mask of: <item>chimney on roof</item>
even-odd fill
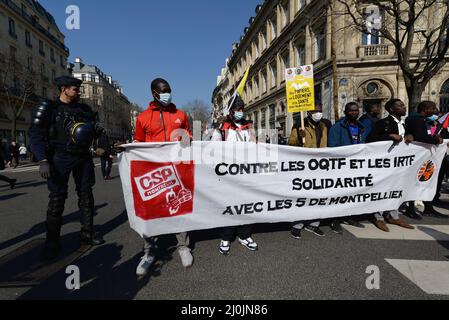
[[[81,58],[77,57],[75,60],[75,68],[78,70],[82,69],[84,67],[83,60]]]

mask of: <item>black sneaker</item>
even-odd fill
[[[365,228],[365,226],[357,221],[352,219],[348,219],[350,220],[345,220],[344,222],[345,224],[353,226],[359,228]]]
[[[306,225],[305,230],[314,234],[320,237],[324,237],[325,235],[323,231],[318,227],[312,226],[307,226]]]
[[[55,243],[49,242],[47,243],[46,243],[43,251],[43,255],[46,261],[47,260],[53,260],[57,258],[61,252],[62,249],[60,244],[59,243]]]
[[[17,179],[13,179],[10,183],[10,188],[13,189],[14,189],[17,181]]]
[[[412,219],[417,220],[422,220],[422,216],[417,213],[414,208],[410,208],[410,206],[404,214],[406,216]]]
[[[449,216],[439,213],[439,212],[432,208],[428,209],[426,209],[422,214],[423,216],[436,218],[445,219],[449,218]]]
[[[292,228],[291,230],[291,234],[293,237],[293,238],[297,239],[301,239],[301,235],[302,229]]]
[[[342,234],[343,232],[343,230],[339,221],[335,221],[331,222],[330,226],[333,232],[337,233],[338,234]]]
[[[80,241],[80,246],[97,246],[101,245],[105,243],[105,241],[100,235],[96,234],[92,236],[86,235],[82,233],[81,232]]]

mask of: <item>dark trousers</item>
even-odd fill
[[[14,180],[2,175],[0,175],[0,181],[4,181],[8,183],[12,183]]]
[[[245,226],[230,227],[222,228],[221,233],[222,240],[232,242],[237,235],[240,239],[246,239],[250,237],[251,237],[253,229],[253,225],[243,225]]]
[[[48,181],[48,188],[50,192],[49,199],[50,197],[47,214],[47,242],[55,242],[59,241],[63,213],[66,199],[68,195],[68,182],[71,174],[73,175],[79,200],[78,204],[81,214],[82,237],[87,238],[91,237],[93,229],[94,201],[92,189],[95,183],[95,177],[94,166],[92,158],[89,154],[72,154],[64,152],[57,152],[51,159],[51,177]]]
[[[109,177],[111,173],[112,165],[112,161],[109,157],[101,157],[101,168],[103,177]]]

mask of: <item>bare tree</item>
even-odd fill
[[[210,120],[211,112],[210,108],[204,101],[197,99],[194,100],[189,102],[188,102],[184,108],[183,108],[186,112],[189,118],[189,123],[190,121],[191,128],[193,128],[193,121],[200,121],[202,125],[202,131],[203,131],[207,128],[209,120]]]
[[[347,16],[357,30],[373,36],[381,36],[395,48],[398,65],[402,71],[408,96],[410,111],[416,111],[417,106],[428,83],[446,63],[446,57],[449,47],[448,25],[449,21],[449,1],[445,0],[392,0],[388,1],[372,0],[336,0],[342,7],[341,11],[336,10],[334,14]],[[378,8],[380,14],[375,16],[365,10],[369,7]],[[376,25],[374,18],[380,18],[382,21]]]
[[[3,95],[6,99],[6,106],[10,109],[12,117],[12,140],[16,140],[17,136],[17,121],[21,119],[25,107],[36,100],[35,89],[36,85],[39,83],[38,78],[38,74],[31,69],[33,68],[25,68],[16,60],[14,56],[6,57],[2,55],[0,57],[0,95]]]

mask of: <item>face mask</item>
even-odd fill
[[[234,116],[235,120],[237,120],[238,121],[243,119],[244,117],[244,112],[235,112]]]
[[[160,95],[159,93],[159,97],[158,101],[165,106],[169,105],[172,101],[172,97],[170,93],[161,93]]]
[[[427,119],[428,121],[433,122],[437,121],[438,119],[438,115],[433,115],[429,117],[427,117]]]
[[[323,113],[313,113],[315,114],[310,114],[310,115],[314,122],[318,122],[322,120],[323,116]]]

